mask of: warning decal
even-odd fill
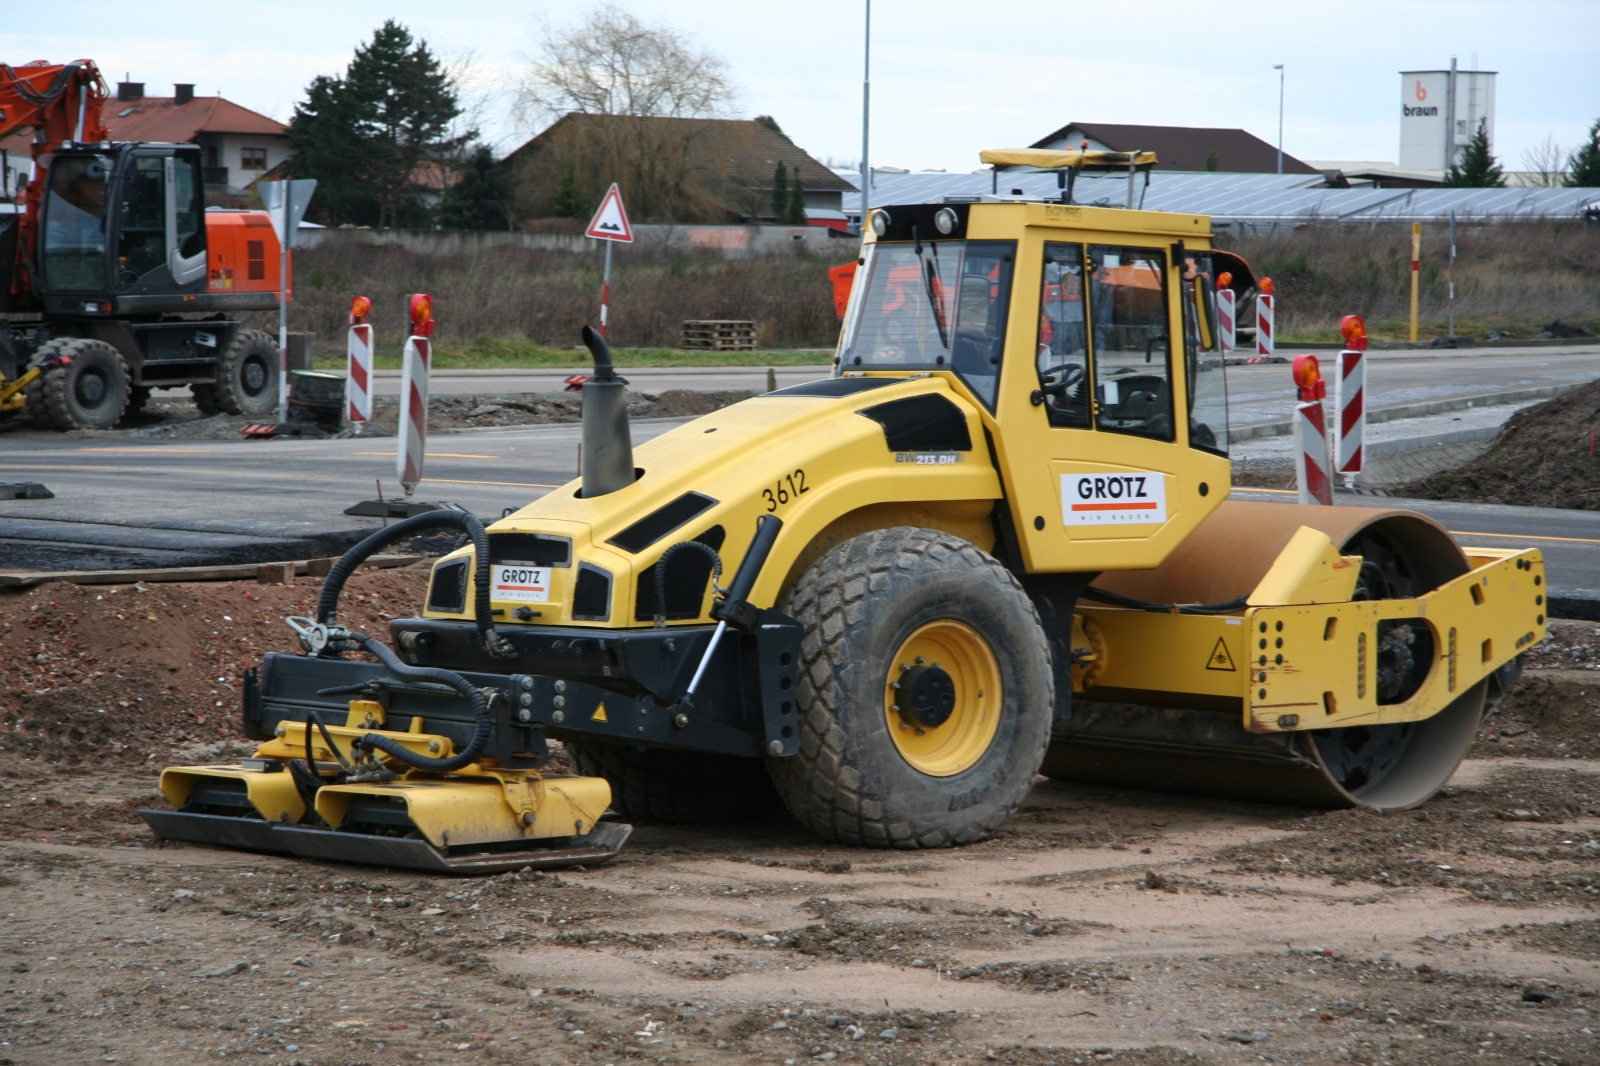
[[[1061,474],[1063,524],[1069,526],[1113,524],[1153,524],[1166,522],[1168,516],[1165,495],[1165,476],[1159,473],[1136,473],[1105,472],[1085,474]]]
[[[1206,669],[1218,671],[1236,672],[1235,665],[1223,639],[1219,637],[1209,657]]]
[[[634,240],[622,201],[618,185],[613,183],[606,194],[586,230],[585,235],[591,238],[629,243]]]
[[[603,701],[598,706],[591,718],[592,721],[607,722],[609,721]]]

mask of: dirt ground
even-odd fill
[[[281,1066],[517,1061],[533,1064],[918,1064],[1461,1063],[1469,1059],[1574,1064],[1600,1061],[1600,626],[1560,621],[1449,787],[1423,811],[1389,815],[1321,811],[1043,781],[995,840],[951,851],[883,853],[824,846],[786,816],[730,827],[640,827],[618,861],[591,869],[454,879],[156,843],[137,817],[163,764],[219,758],[243,749],[236,732],[238,673],[267,649],[290,647],[281,615],[309,612],[319,583],[304,579],[293,587],[217,583],[114,588],[52,585],[0,595],[0,968],[0,1066],[113,1062],[169,1066],[234,1059]],[[357,575],[340,616],[372,631],[416,604],[425,576],[422,567]]]
[[[0,439],[54,439],[59,437],[169,440],[238,439],[241,426],[263,420],[223,415],[203,416],[188,398],[155,398],[139,413],[112,430],[80,430],[65,434],[37,429],[18,416],[0,419]],[[429,404],[429,431],[436,434],[470,428],[579,422],[580,394],[557,392],[431,397]],[[634,418],[699,416],[757,395],[749,391],[668,390],[661,393],[629,392],[629,413]],[[363,427],[364,436],[394,436],[398,422],[398,399],[378,396],[374,401],[372,422]]]
[[[1600,509],[1600,452],[1596,442],[1600,427],[1600,380],[1518,412],[1509,419],[1491,445],[1478,457],[1460,467],[1392,488],[1395,495],[1419,499],[1457,500],[1519,506]]]

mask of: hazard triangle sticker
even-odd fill
[[[1223,639],[1219,637],[1209,657],[1206,669],[1210,670],[1230,672],[1236,672],[1236,667]]]
[[[585,235],[591,238],[629,243],[633,241],[631,229],[623,204],[618,185],[613,183],[606,194],[586,230]]]

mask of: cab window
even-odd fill
[[[1039,385],[1050,426],[1086,428],[1091,426],[1086,324],[1083,281],[1083,248],[1081,244],[1047,242],[1044,247],[1044,260],[1038,329],[1036,364]]]
[[[118,275],[121,282],[127,285],[165,263],[166,190],[163,158],[140,156],[125,174],[122,184],[118,223]]]
[[[1013,241],[925,241],[918,243],[874,243],[867,248],[864,285],[858,285],[859,299],[853,296],[840,351],[840,366],[846,369],[900,369],[953,370],[992,411],[994,405],[1010,301],[1015,245]]]
[[[1175,440],[1171,379],[1165,253],[1159,250],[1112,246],[1090,246],[1088,254],[1088,313],[1092,343],[1097,428],[1169,441]]]
[[[1189,442],[1192,447],[1224,455],[1228,452],[1228,407],[1225,377],[1225,361],[1217,330],[1215,274],[1210,254],[1185,253],[1182,265],[1182,301],[1185,332],[1184,343],[1189,423]]]

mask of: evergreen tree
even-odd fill
[[[296,107],[290,130],[290,146],[299,153],[292,166],[292,173],[340,187],[340,196],[317,197],[312,210],[323,222],[352,222],[388,226],[425,224],[429,219],[428,198],[443,186],[444,163],[455,158],[476,133],[454,133],[453,126],[462,113],[454,81],[424,40],[416,40],[402,24],[390,19],[374,33],[372,40],[357,49],[345,77],[319,76],[308,89],[307,102]]]
[[[787,219],[790,213],[789,202],[789,184],[786,165],[781,160],[776,164],[771,195],[772,207],[772,214],[775,222],[782,223]]]
[[[1569,157],[1566,185],[1570,187],[1600,188],[1600,118],[1591,126],[1585,140]]]
[[[467,161],[458,181],[447,190],[440,205],[439,222],[444,228],[466,230],[506,230],[512,228],[512,190],[509,176],[488,146],[479,146]]]
[[[1462,155],[1460,161],[1449,169],[1444,178],[1443,185],[1449,187],[1470,187],[1474,188],[1505,187],[1505,181],[1502,169],[1490,151],[1485,119],[1483,119]]]
[[[573,167],[568,167],[555,191],[550,210],[551,217],[585,220],[592,215],[592,205],[583,197]]]
[[[354,131],[360,119],[360,108],[340,77],[317,76],[307,88],[306,100],[296,106],[289,128],[289,176],[296,178],[314,177],[318,180],[317,192],[310,205],[309,216],[312,221],[331,224],[376,225],[379,220],[378,202],[371,186],[371,160]]]
[[[805,211],[805,195],[799,171],[798,165],[792,173],[792,183],[788,200],[788,211],[784,221],[792,225],[807,225],[807,218]]]

